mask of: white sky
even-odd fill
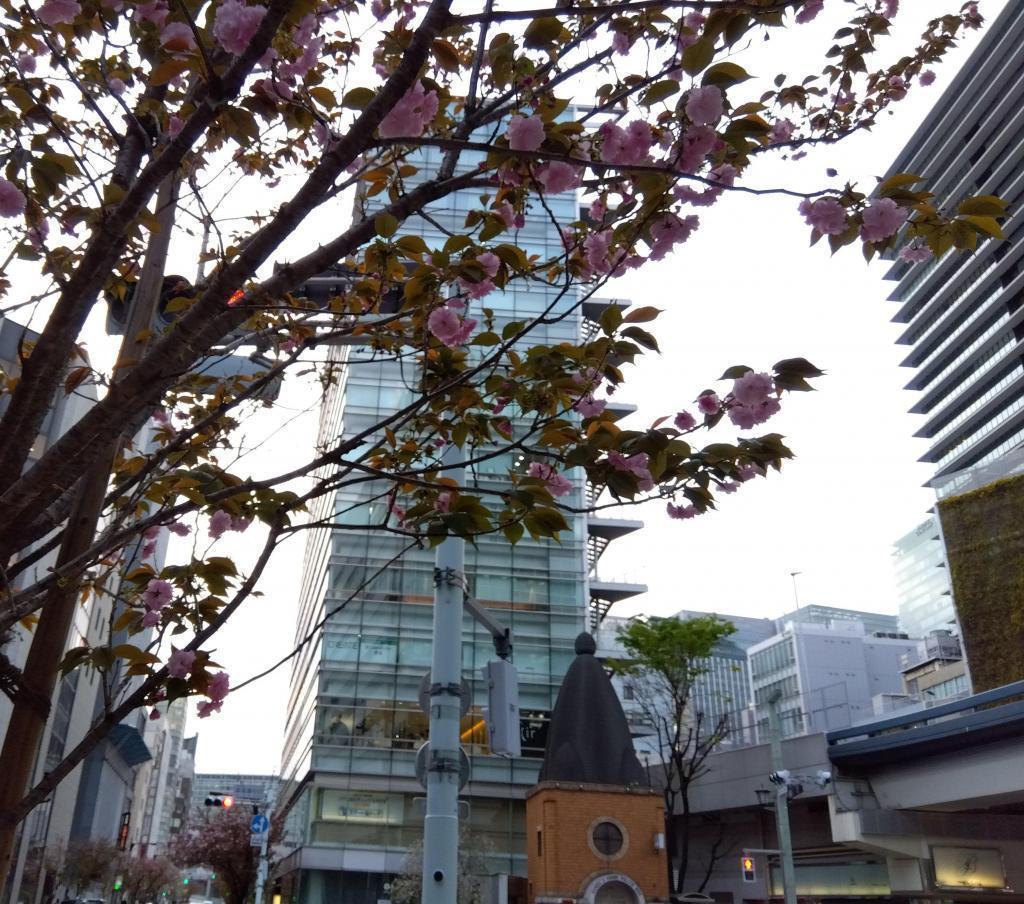
[[[892,287],[880,279],[885,265],[866,266],[856,246],[831,259],[825,244],[808,250],[809,230],[797,213],[795,200],[734,195],[702,214],[701,230],[672,257],[624,278],[607,293],[666,309],[655,328],[664,351],[632,371],[620,398],[638,403],[643,424],[686,405],[729,365],[743,363],[761,369],[784,357],[805,356],[829,373],[817,382],[819,392],[787,396],[782,413],[765,427],[783,433],[799,457],[768,479],[747,484],[716,512],[687,522],[670,521],[659,504],[643,510],[646,529],[611,545],[601,561],[601,576],[646,582],[650,592],[615,608],[614,614],[668,614],[684,608],[754,616],[776,616],[794,605],[791,571],[798,571],[799,601],[895,612],[895,595],[890,558],[891,543],[922,520],[933,496],[922,484],[931,476],[930,466],[916,462],[927,446],[912,436],[921,418],[907,414],[914,396],[902,389],[912,373],[897,366],[907,350],[893,344],[900,328],[889,321],[897,306],[884,300]],[[870,188],[872,176],[882,174],[977,42],[974,32],[938,71],[937,83],[915,90],[873,132],[812,153],[801,162],[764,161],[745,184],[814,190],[828,186],[827,167]],[[286,667],[226,700],[223,713],[201,722],[190,716],[189,732],[199,729],[198,770],[204,772],[273,772],[278,768],[290,669]],[[215,659],[239,682],[291,650],[304,540],[299,536],[282,549],[262,587],[265,597],[250,600],[217,637]],[[753,74],[770,81],[785,58],[790,76],[814,71],[851,6],[831,0],[813,25],[782,33],[737,58]],[[881,43],[882,59],[895,60],[911,47],[927,18],[958,5],[957,0],[903,0],[897,29]],[[288,464],[291,449],[310,448],[316,419],[308,414],[294,421],[276,443],[260,451],[259,465],[276,470]],[[315,399],[308,382],[287,386],[280,403],[297,414]],[[222,552],[245,559],[253,538],[230,534]],[[990,21],[1006,0],[987,0],[980,5]],[[296,249],[319,233],[312,225],[291,244]]]

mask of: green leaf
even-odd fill
[[[376,216],[374,220],[374,226],[376,234],[383,237],[388,238],[394,235],[398,228],[400,222],[392,214],[383,213]]]
[[[524,533],[524,527],[520,522],[516,521],[503,526],[502,531],[508,541],[514,545],[521,539]]]
[[[343,107],[359,110],[363,110],[375,97],[376,93],[370,89],[365,87],[358,87],[350,90],[343,96],[342,103]]]
[[[395,243],[397,247],[407,254],[424,254],[429,253],[429,248],[422,237],[415,235],[407,235],[397,239]]]
[[[531,21],[524,31],[524,41],[526,46],[534,48],[544,48],[554,43],[562,35],[563,27],[559,19],[555,17],[541,17]]]
[[[883,196],[887,196],[889,191],[906,187],[923,181],[922,177],[912,173],[902,172],[893,175],[879,184],[878,189],[878,193]]]
[[[691,76],[695,76],[708,66],[714,56],[714,40],[705,35],[684,50],[681,62],[683,70]]]
[[[748,365],[737,365],[729,368],[725,371],[719,379],[722,380],[736,380],[753,370]]]
[[[630,326],[623,330],[621,335],[632,339],[642,346],[650,350],[656,351],[660,351],[657,341],[653,335],[637,326]]]
[[[623,316],[619,307],[615,305],[608,305],[600,315],[600,324],[605,333],[610,336],[616,331],[623,321]]]
[[[958,220],[968,223],[980,232],[1001,240],[1005,240],[1005,236],[998,222],[994,217],[990,216],[962,215]]]
[[[999,217],[1005,215],[1006,201],[992,195],[982,195],[966,199],[958,205],[958,213],[964,215]]]
[[[149,79],[149,85],[154,87],[166,84],[175,78],[191,68],[192,62],[187,58],[175,57],[164,61],[154,68]]]
[[[667,79],[655,83],[640,95],[639,102],[642,104],[649,107],[668,98],[677,93],[680,89],[679,83],[671,79]]]
[[[751,77],[744,68],[732,62],[724,61],[711,66],[705,71],[702,81],[703,85],[713,85],[726,88],[750,79]]]

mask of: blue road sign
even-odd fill
[[[266,815],[262,814],[255,814],[252,818],[250,825],[250,829],[253,834],[265,834],[269,828],[269,821]]]

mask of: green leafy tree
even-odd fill
[[[729,729],[727,716],[711,719],[693,703],[693,690],[696,682],[708,672],[710,657],[718,644],[737,631],[733,623],[714,615],[684,619],[668,618],[632,621],[620,630],[618,637],[628,657],[613,665],[618,672],[629,677],[645,719],[654,730],[662,768],[655,770],[664,797],[670,884],[673,895],[685,892],[690,861],[690,787],[706,770],[705,761],[726,736]],[[673,858],[677,868],[673,882]],[[703,890],[706,879],[696,891]]]
[[[703,209],[728,193],[789,195],[817,241],[918,260],[999,236],[1005,206],[995,197],[966,198],[948,212],[916,175],[807,190],[746,184],[747,171],[760,156],[798,157],[805,146],[840,141],[886,115],[981,18],[972,2],[930,20],[917,44],[886,60],[879,47],[898,5],[880,0],[841,4],[834,46],[814,72],[791,72],[783,36],[823,12],[822,0],[605,0],[460,9],[452,0],[185,0],[136,4],[109,0],[0,1],[0,132],[5,150],[0,189],[0,315],[34,323],[0,377],[0,639],[19,623],[34,633],[27,669],[2,669],[15,709],[0,760],[0,865],[8,863],[16,825],[133,709],[184,695],[201,696],[200,716],[217,712],[233,684],[209,655],[214,636],[255,590],[279,543],[301,530],[337,529],[331,498],[345,488],[367,488],[364,526],[420,546],[450,535],[557,538],[584,505],[566,474],[578,474],[610,494],[598,506],[656,501],[681,520],[712,510],[717,495],[778,468],[792,453],[777,433],[751,434],[821,371],[801,358],[730,367],[715,387],[682,390],[675,412],[648,412],[624,430],[595,394],[617,387],[644,353],[657,350],[656,308],[607,306],[582,341],[571,337],[580,308],[621,272],[684,251]],[[251,472],[239,452],[241,433],[287,375],[311,368],[331,396],[356,342],[373,350],[376,361],[411,364],[408,400],[354,435],[324,435],[313,452],[272,472]],[[97,669],[107,705],[87,735],[31,789],[31,762],[59,670]],[[93,593],[114,596],[116,612],[105,641],[78,646],[59,661],[76,606]],[[455,486],[438,456],[439,443],[461,446],[469,465],[516,459],[502,486]],[[84,326],[104,308],[125,322],[121,352],[110,366],[86,357]],[[98,399],[60,438],[40,450],[39,433],[55,405],[89,387]],[[165,530],[195,533],[191,555],[157,569],[147,545]],[[494,298],[542,285],[550,302],[544,311],[510,318]],[[218,536],[248,528],[258,535],[245,568],[217,550]],[[256,373],[217,378],[210,367],[237,349],[263,356]],[[771,35],[776,51],[766,72],[749,72],[736,61],[740,49]],[[446,219],[428,242],[422,224],[437,224],[456,192],[476,199],[462,220]],[[587,209],[559,222],[550,201],[575,191]],[[564,247],[538,249],[529,236],[534,229],[562,229]],[[331,268],[338,281],[322,298],[303,286]],[[721,425],[732,431],[704,444],[703,432]]]

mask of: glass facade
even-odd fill
[[[893,557],[901,629],[912,637],[924,637],[936,630],[955,630],[955,612],[951,594],[948,568],[944,548],[936,519],[932,516],[894,544]]]
[[[899,282],[890,298],[901,306],[893,319],[908,326],[898,341],[912,347],[903,364],[917,370],[907,387],[922,391],[912,410],[928,417],[916,435],[929,439],[929,448],[921,460],[934,464],[937,478],[992,460],[1020,443],[1024,433],[1024,246],[1020,239],[1020,200],[1024,193],[1024,64],[1018,51],[1024,39],[1024,8],[1010,3],[992,26],[969,61],[891,168],[891,172],[915,172],[927,177],[929,190],[949,199],[946,209],[952,210],[967,196],[994,194],[1008,202],[1008,216],[1002,226],[1008,242],[981,237],[975,255],[956,255],[917,264],[895,263],[887,276]]]
[[[417,702],[420,684],[430,666],[434,551],[427,549],[404,552],[406,538],[364,528],[387,519],[388,486],[369,481],[342,489],[312,515],[333,520],[334,529],[310,534],[305,555],[297,632],[300,638],[329,613],[323,634],[294,661],[282,767],[291,836],[298,846],[283,866],[285,895],[303,902],[378,901],[412,845],[422,836],[424,794],[414,775],[415,754],[427,736],[427,718]],[[519,673],[523,756],[508,759],[490,756],[482,712],[487,692],[479,669],[495,655],[490,635],[466,616],[461,664],[472,702],[463,720],[463,746],[472,763],[462,816],[486,853],[490,871],[526,875],[523,794],[536,782],[550,710],[573,653],[573,639],[585,626],[588,605],[586,517],[568,515],[572,528],[558,543],[524,538],[513,548],[502,536],[485,536],[465,548],[469,592],[513,632],[513,661]],[[369,347],[334,349],[340,379],[327,392],[321,415],[320,444],[329,445],[361,433],[413,398],[415,364],[379,360]],[[481,304],[495,310],[497,333],[505,323],[532,317],[549,308],[566,316],[531,333],[530,342],[576,341],[583,324],[576,300],[535,281],[490,294]],[[408,219],[401,232],[421,234],[431,246],[444,244],[443,229],[461,230],[468,210],[481,208],[479,190],[467,190],[428,206],[429,218]],[[554,255],[562,250],[558,230],[542,211],[534,211],[515,239],[527,254]],[[498,491],[509,486],[509,471],[525,471],[530,460],[507,453],[470,469],[466,482]],[[579,214],[574,194],[547,197],[546,206],[559,221],[570,222]],[[577,474],[575,492],[563,500],[570,506],[583,507],[585,486]],[[429,172],[439,164],[437,149],[423,149],[419,158]],[[459,169],[472,169],[478,160],[467,154]]]

